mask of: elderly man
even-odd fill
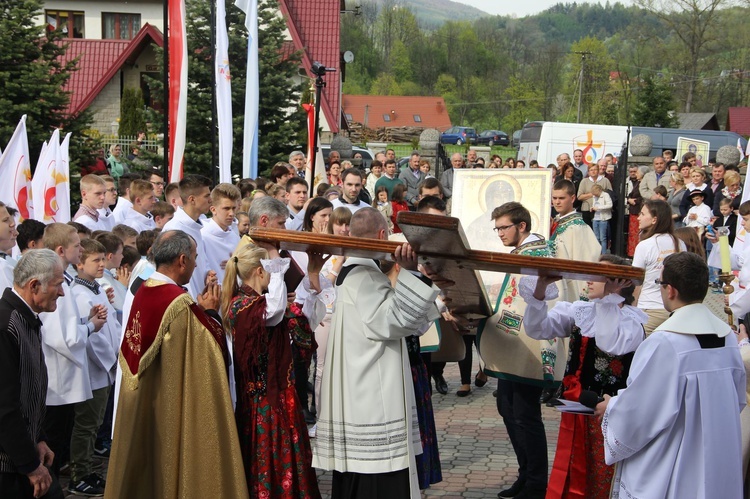
[[[407,188],[405,199],[410,206],[415,206],[418,202],[418,184],[426,178],[426,174],[419,169],[420,156],[418,152],[413,152],[410,157],[407,169],[403,170],[399,176],[399,179],[403,181]]]
[[[653,159],[653,171],[646,173],[640,183],[639,188],[641,195],[644,200],[653,199],[655,194],[654,191],[658,184],[664,186],[668,192],[671,190],[670,184],[671,172],[666,170],[666,163],[663,157],[659,156]]]
[[[289,156],[289,164],[293,166],[295,170],[297,176],[304,178],[305,176],[306,159],[304,153],[301,151],[293,151]]]
[[[247,498],[248,494],[227,373],[232,366],[223,329],[203,309],[218,309],[219,286],[211,286],[195,302],[184,289],[196,267],[197,244],[187,233],[178,230],[162,232],[151,249],[156,270],[136,292],[124,332],[119,363],[123,372],[105,494],[107,498],[144,497],[218,497]]]
[[[415,334],[425,323],[439,317],[434,301],[438,293],[417,270],[417,256],[407,243],[395,250],[395,260],[401,268],[394,287],[372,259],[349,257],[337,280],[337,298],[328,344],[322,386],[327,387],[321,394],[321,408],[314,448],[313,467],[333,471],[333,499],[346,498],[386,497],[401,499],[420,497],[416,472],[415,455],[421,452],[419,429],[405,337]],[[372,208],[365,208],[352,215],[351,236],[382,240],[387,239],[388,227],[380,212]]]
[[[446,199],[452,197],[453,179],[455,170],[463,167],[464,165],[463,159],[460,153],[454,153],[451,157],[451,168],[446,169],[441,175],[440,182],[443,188],[443,192]]]
[[[63,295],[63,268],[59,257],[51,250],[41,249],[28,251],[20,260],[15,268],[12,288],[6,288],[0,301],[0,377],[2,381],[0,391],[0,495],[3,499],[62,498],[63,493],[59,485],[46,468],[52,465],[54,454],[47,445],[42,427],[44,416],[47,387],[47,370],[42,352],[39,313],[55,311],[57,298]]]

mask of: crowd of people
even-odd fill
[[[420,263],[412,246],[403,242],[389,261],[281,250],[248,234],[252,226],[379,240],[400,239],[397,214],[405,210],[438,217],[450,215],[455,171],[464,168],[527,168],[521,161],[454,154],[438,179],[432,166],[415,151],[400,172],[392,148],[378,153],[366,173],[332,150],[327,162],[328,178],[312,192],[305,178],[305,156],[298,150],[272,168],[268,176],[215,185],[203,175],[189,175],[167,186],[159,169],[127,170],[115,146],[105,171],[85,172],[80,181],[81,203],[71,223],[16,222],[16,211],[0,202],[0,428],[0,497],[63,497],[59,476],[68,476],[67,492],[80,496],[120,498],[146,497],[321,498],[315,469],[332,471],[333,498],[413,498],[443,478],[432,394],[448,395],[443,362],[435,362],[420,346],[421,336],[440,318],[462,335],[466,350],[456,397],[470,396],[478,324],[453,313],[439,294],[440,272]],[[518,478],[497,496],[523,499],[549,497],[741,497],[750,451],[750,417],[739,422],[746,400],[745,357],[750,364],[750,342],[741,325],[739,338],[702,304],[709,287],[709,265],[719,226],[733,230],[739,218],[750,228],[750,202],[741,204],[740,174],[722,164],[711,165],[710,177],[686,155],[681,165],[657,156],[650,167],[629,168],[625,199],[618,199],[613,156],[586,166],[581,150],[559,154],[553,173],[550,234],[533,233],[530,210],[516,201],[493,207],[486,222],[513,253],[612,265],[630,264],[610,252],[615,217],[625,217],[631,263],[646,271],[641,285],[624,280],[590,281],[509,275],[512,290],[494,313],[512,312],[514,319],[499,351],[480,350],[494,368],[478,371],[473,381],[478,387],[497,377],[496,404],[519,464]],[[563,412],[551,475],[541,406],[561,400],[589,405],[591,414]],[[731,306],[739,318],[750,312],[750,266],[742,266],[750,254],[738,246],[731,255],[742,289]],[[109,457],[106,474],[97,467],[98,457]]]

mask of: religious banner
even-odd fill
[[[684,137],[678,137],[677,146],[676,159],[681,162],[683,155],[689,152],[696,154],[697,166],[702,167],[708,164],[710,142]]]
[[[21,221],[33,218],[33,210],[31,196],[31,172],[26,125],[26,115],[23,115],[3,154],[0,158],[0,178],[5,179],[0,185],[0,200],[9,206],[18,209]]]

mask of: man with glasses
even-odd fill
[[[519,464],[519,476],[513,485],[499,493],[497,497],[543,497],[546,491],[548,463],[546,434],[542,420],[540,400],[545,382],[551,387],[554,377],[555,360],[558,356],[564,361],[564,341],[543,342],[530,338],[523,330],[523,314],[526,304],[517,293],[506,293],[511,302],[500,301],[497,312],[505,311],[520,319],[518,327],[512,330],[510,325],[500,321],[496,326],[497,335],[492,329],[485,328],[479,338],[480,350],[490,372],[498,378],[497,409],[504,422]],[[511,253],[531,256],[550,257],[545,236],[531,232],[531,214],[523,205],[517,202],[508,202],[494,209],[491,216],[495,231],[505,247],[513,248]],[[511,282],[518,282],[520,276],[510,276],[504,286],[512,286]],[[497,340],[502,340],[502,347],[489,349],[490,344],[498,346]],[[506,295],[503,290],[500,295]],[[496,336],[491,338],[484,335]]]
[[[603,417],[601,424],[604,441],[604,456],[608,466],[618,463],[612,485],[612,497],[743,497],[742,439],[740,412],[746,404],[746,374],[736,337],[727,323],[719,319],[703,304],[708,288],[708,269],[704,259],[693,253],[680,251],[664,258],[661,277],[657,281],[665,309],[672,314],[638,347],[632,360],[627,387],[612,397],[605,395],[596,408],[596,414]]]
[[[108,175],[100,177],[104,180],[106,189],[104,199],[105,199],[103,208],[98,209],[100,220],[106,228],[103,230],[111,231],[116,224],[114,215],[110,207],[115,206],[118,200],[118,191],[114,181],[114,178]]]
[[[151,183],[154,188],[154,194],[157,199],[161,200],[163,195],[166,184],[164,180],[162,171],[156,168],[152,168],[150,172],[149,182]]]

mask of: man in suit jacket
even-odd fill
[[[407,202],[410,206],[416,206],[419,200],[419,194],[418,189],[419,183],[425,179],[425,173],[421,172],[419,168],[420,154],[416,152],[412,152],[409,162],[408,168],[401,172],[398,178],[405,183],[407,187],[407,192],[405,197]]]

